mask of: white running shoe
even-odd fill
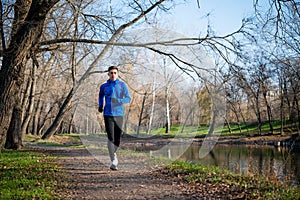
[[[117,165],[118,165],[118,161],[116,153],[114,153],[114,158],[112,162],[111,160],[110,169],[113,170],[118,170]]]
[[[111,162],[110,167],[111,170],[118,170],[117,166],[112,163],[114,162]]]
[[[115,152],[114,154],[114,158],[112,162],[116,167],[118,164],[117,154]]]

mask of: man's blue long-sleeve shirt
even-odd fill
[[[127,88],[126,84],[118,79],[114,80],[116,81],[109,80],[105,83],[100,86],[99,96],[98,101],[98,106],[99,108],[103,108],[104,102],[104,98],[105,100],[104,112],[103,115],[106,116],[124,116],[124,111],[123,104],[131,102],[130,101],[130,95]],[[113,98],[117,99],[117,102],[113,102],[112,103],[111,98]]]

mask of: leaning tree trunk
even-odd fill
[[[49,127],[45,133],[44,135],[43,133],[42,139],[48,139],[54,135],[57,131],[58,130],[63,119],[65,113],[69,108],[71,104],[71,101],[74,95],[73,91],[75,90],[71,89],[68,95],[64,101],[62,105],[59,110],[59,111],[50,127]]]
[[[40,39],[43,29],[44,22],[47,14],[49,11],[59,0],[39,0],[28,1],[26,6],[23,5],[25,1],[17,0],[14,5],[15,13],[10,43],[8,47],[3,50],[3,56],[2,65],[0,73],[0,83],[1,81],[0,90],[0,144],[2,144],[9,127],[15,102],[20,101],[19,95],[20,89],[23,83],[25,66],[27,58],[31,52],[34,52]],[[22,16],[22,20],[18,18]]]

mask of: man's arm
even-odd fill
[[[122,86],[123,90],[123,98],[122,99],[118,99],[119,102],[123,104],[128,103],[129,103],[131,99],[130,96],[127,86],[124,82],[123,84],[123,88]]]
[[[103,111],[103,106],[104,98],[104,94],[102,86],[100,86],[100,88],[98,96],[98,111],[101,112]]]

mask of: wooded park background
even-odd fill
[[[173,125],[196,127],[221,123],[228,127],[234,123],[240,129],[252,124],[257,125],[257,134],[263,134],[262,125],[269,124],[269,134],[283,134],[299,132],[300,120],[299,95],[300,89],[300,42],[300,3],[293,0],[253,0],[255,14],[244,19],[241,28],[227,35],[218,35],[208,22],[206,30],[193,37],[187,37],[176,32],[163,18],[165,13],[172,12],[173,8],[184,1],[161,0],[153,1],[101,1],[17,0],[15,1],[0,1],[1,66],[0,77],[0,144],[5,143],[4,148],[19,148],[22,144],[22,137],[29,133],[42,136],[43,140],[60,133],[97,133],[104,131],[101,116],[97,111],[97,97],[100,84],[107,80],[106,69],[111,65],[118,65],[121,79],[126,82],[129,88],[132,100],[126,107],[125,124],[124,130],[129,133],[149,132],[153,129],[164,127],[167,134]]]

